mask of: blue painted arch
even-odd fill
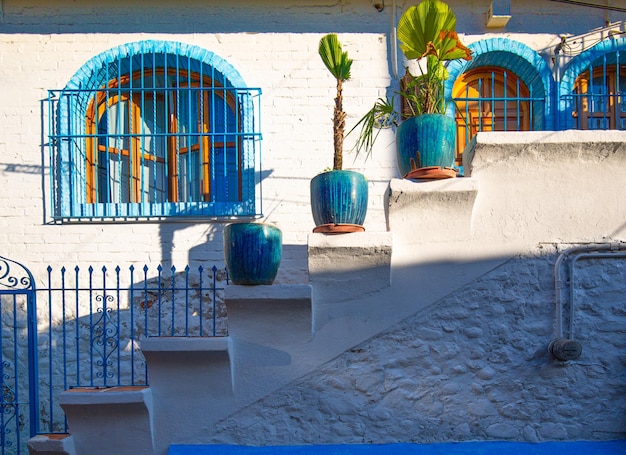
[[[149,53],[168,55],[168,61],[172,67],[176,67],[176,56],[183,69],[187,69],[208,75],[211,74],[211,68],[224,79],[220,81],[234,87],[246,87],[244,80],[236,69],[228,62],[212,52],[197,46],[179,42],[152,40],[145,40],[121,45],[103,52],[87,61],[71,78],[65,88],[70,89],[92,89],[100,86],[118,75],[118,70],[122,74],[132,66],[136,69],[140,68],[139,56]],[[124,68],[118,68],[111,64],[129,58],[127,63],[130,67]]]
[[[563,72],[559,88],[559,111],[561,116],[560,120],[562,129],[575,128],[575,122],[571,115],[574,102],[570,96],[573,92],[575,85],[576,79],[591,66],[607,64],[626,64],[626,38],[622,37],[614,39],[606,39],[580,54],[572,59]]]
[[[121,45],[105,51],[93,57],[78,69],[60,92],[56,119],[56,130],[59,137],[83,137],[86,133],[86,121],[76,121],[85,117],[95,90],[105,86],[113,79],[142,70],[169,68],[197,73],[202,77],[206,76],[226,88],[243,89],[248,88],[241,74],[227,61],[210,51],[197,46],[179,42],[156,40],[145,40]],[[84,217],[86,194],[85,155],[71,150],[69,141],[61,140],[58,144],[56,193],[58,201],[53,209],[55,216],[62,218]],[[252,183],[244,187],[244,209],[236,209],[238,213],[228,213],[229,216],[244,215],[255,212],[255,193],[254,184]],[[253,108],[252,104],[247,97],[243,102],[242,108],[243,114],[241,127],[245,131],[254,131]],[[244,165],[244,173],[252,175],[254,171],[254,159],[247,156],[255,152],[244,145],[244,155],[248,158]],[[173,204],[167,207],[168,213],[158,213],[157,216],[169,216],[169,213],[180,213],[180,204]],[[64,93],[72,93],[72,96],[64,96]],[[253,177],[247,179],[254,182]]]
[[[500,67],[515,73],[531,91],[534,98],[544,98],[544,109],[540,112],[535,112],[533,128],[537,130],[554,130],[553,98],[554,86],[554,80],[547,62],[534,50],[520,42],[506,38],[492,38],[471,43],[468,47],[472,52],[473,56],[470,61],[462,60],[451,61],[447,66],[449,77],[445,85],[445,98],[451,101],[453,87],[457,79],[463,74],[471,70],[488,66]]]

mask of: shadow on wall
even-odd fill
[[[280,389],[251,406],[219,422],[210,441],[241,445],[338,444],[506,440],[527,442],[622,439],[626,436],[626,347],[623,336],[626,332],[625,281],[626,260],[590,260],[576,267],[576,337],[583,346],[582,356],[577,361],[561,362],[551,357],[547,347],[555,335],[555,288],[553,271],[557,255],[554,250],[544,249],[544,253],[511,259],[464,284],[457,285],[427,307],[390,326],[375,336],[347,350],[315,371]],[[335,309],[330,320],[347,327],[356,319],[376,317],[356,301],[349,315],[347,309]],[[443,264],[435,263],[407,264],[402,275],[420,277]],[[380,295],[376,311],[392,313],[399,302]],[[417,287],[409,298],[420,299],[423,291]],[[466,267],[481,267],[479,263],[468,261]]]

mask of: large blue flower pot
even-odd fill
[[[400,174],[404,177],[414,168],[420,168],[438,166],[442,168],[454,166],[456,142],[456,121],[451,117],[440,114],[424,114],[419,116],[410,118],[403,121],[398,128],[396,134],[397,161]]]
[[[311,205],[313,218],[316,226],[329,225],[363,225],[366,215],[368,203],[368,182],[362,174],[354,171],[334,170],[319,174],[311,180],[310,187]]]
[[[237,285],[269,285],[273,283],[278,271],[282,254],[282,232],[276,227],[268,224],[249,222],[228,224],[224,229],[224,250],[225,260],[230,282]]]

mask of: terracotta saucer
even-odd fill
[[[457,174],[456,169],[449,167],[432,166],[428,167],[425,167],[414,169],[407,173],[403,178],[410,179],[431,180],[451,178],[455,178]]]
[[[366,230],[363,226],[354,224],[324,224],[314,228],[312,232],[316,233],[333,234],[337,234],[357,232],[362,232]]]

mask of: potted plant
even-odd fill
[[[237,222],[226,225],[223,232],[224,246],[224,255],[229,282],[238,285],[271,285],[275,280],[282,257],[282,233],[279,228],[268,223],[248,222]]]
[[[366,214],[368,201],[368,182],[361,173],[347,170],[343,170],[343,146],[346,114],[343,110],[343,82],[349,80],[352,61],[343,50],[336,34],[331,33],[322,37],[319,43],[319,54],[323,62],[335,79],[337,88],[334,106],[333,121],[333,133],[334,153],[333,168],[314,177],[310,184],[310,192],[312,213],[316,226],[313,232],[330,233],[340,233],[364,231],[363,225]]]
[[[456,31],[456,17],[448,5],[440,0],[423,0],[418,5],[409,7],[403,14],[398,23],[397,35],[405,58],[418,64],[420,74],[413,76],[408,67],[400,83],[400,90],[390,99],[379,99],[351,131],[360,127],[360,135],[355,146],[356,151],[370,154],[378,133],[373,130],[385,122],[396,126],[396,144],[398,167],[401,175],[406,178],[443,178],[457,176],[454,167],[456,139],[456,120],[447,114],[448,107],[444,95],[444,84],[449,76],[443,62],[458,59],[471,60],[471,51],[461,43]],[[395,96],[400,97],[399,114],[396,110]],[[420,61],[426,57],[425,71]]]

